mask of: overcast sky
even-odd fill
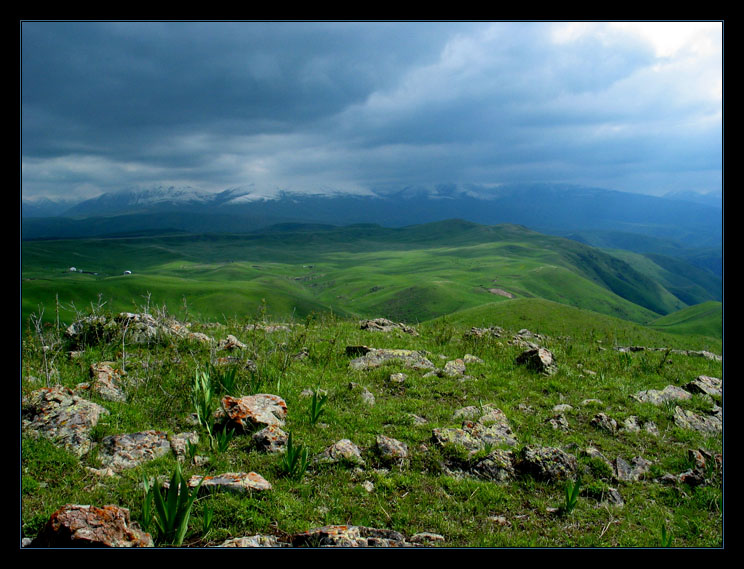
[[[23,22],[21,28],[21,160],[23,197],[92,197],[104,192],[161,185],[189,186],[208,191],[251,185],[267,193],[274,189],[363,191],[416,184],[455,183],[565,182],[659,195],[676,190],[721,191],[722,181],[722,23],[408,22]]]

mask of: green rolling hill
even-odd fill
[[[330,226],[287,224],[248,234],[166,234],[110,238],[22,241],[22,320],[44,306],[45,318],[52,319],[59,308],[62,320],[71,318],[74,312],[102,299],[110,310],[131,310],[146,303],[165,307],[174,314],[215,319],[252,316],[263,305],[274,318],[301,318],[313,312],[332,311],[342,316],[383,317],[418,323],[482,305],[496,305],[518,299],[537,298],[645,325],[689,306],[675,291],[686,283],[676,272],[682,268],[671,263],[662,267],[646,256],[643,264],[568,239],[540,234],[517,225],[484,226],[458,219],[400,228],[385,228],[375,225]],[[694,300],[716,299],[704,286],[696,285]]]

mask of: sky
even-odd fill
[[[20,21],[21,137],[21,192],[23,198],[86,199],[107,192],[161,186],[186,186],[209,192],[245,186],[267,195],[279,189],[308,192],[335,191],[363,193],[442,183],[493,185],[527,182],[571,183],[655,195],[674,191],[721,192],[723,180],[723,22],[316,22]]]

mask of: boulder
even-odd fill
[[[390,462],[404,460],[408,458],[408,448],[406,444],[393,438],[382,435],[377,435],[376,440],[376,446],[379,456],[385,461]]]
[[[685,389],[691,393],[698,394],[705,394],[710,396],[719,398],[722,397],[722,380],[718,378],[702,375],[700,375],[694,380],[686,385]]]
[[[409,368],[419,370],[435,370],[434,364],[426,358],[422,352],[412,350],[398,349],[375,349],[369,348],[367,352],[363,355],[353,360],[348,364],[350,368],[356,370],[365,370],[374,369],[387,364],[393,363],[397,363]]]
[[[269,394],[257,394],[238,398],[230,396],[223,397],[221,408],[215,413],[215,417],[218,422],[226,423],[226,426],[235,428],[237,432],[250,432],[258,428],[269,426],[284,427],[287,411],[287,406],[285,401],[277,395]]]
[[[516,364],[524,365],[530,369],[546,375],[551,375],[557,372],[557,367],[552,353],[548,350],[544,348],[534,348],[527,350],[518,356],[516,360]]]
[[[722,419],[720,415],[716,414],[706,416],[697,414],[677,406],[674,411],[674,422],[680,428],[693,430],[710,435],[716,435],[721,433],[723,428]]]
[[[252,439],[257,448],[261,451],[274,454],[284,452],[288,441],[288,434],[276,425],[270,425],[252,435]]]
[[[403,323],[396,323],[384,318],[379,318],[371,320],[364,320],[360,322],[360,329],[375,332],[392,332],[399,331],[414,336],[418,336],[418,332],[414,328]]]
[[[200,491],[209,490],[217,490],[244,493],[251,491],[264,491],[272,489],[272,485],[260,475],[255,472],[240,472],[236,473],[225,473],[213,476],[203,476],[195,475],[189,478],[187,483],[190,488],[196,488],[201,483]]]
[[[691,394],[683,389],[673,385],[668,385],[662,390],[647,390],[638,392],[631,396],[638,401],[650,403],[654,405],[659,406],[671,401],[686,400],[693,398]]]
[[[22,428],[24,433],[31,437],[42,436],[65,448],[78,456],[84,456],[92,447],[91,430],[96,426],[101,415],[109,414],[108,410],[97,404],[77,396],[68,388],[59,385],[49,388],[42,388],[33,392],[22,400]]]
[[[40,535],[31,543],[31,547],[71,547],[78,548],[101,547],[153,547],[154,543],[150,534],[144,532],[134,523],[130,521],[130,514],[128,509],[112,505],[100,507],[89,505],[67,505],[53,513]]]
[[[529,445],[523,448],[517,460],[517,467],[519,471],[531,474],[539,479],[553,482],[554,481],[565,480],[573,477],[577,471],[578,463],[576,457],[556,447],[540,447]]]
[[[100,362],[91,365],[89,371],[92,380],[91,383],[82,383],[77,386],[77,390],[88,389],[97,394],[103,399],[109,401],[126,402],[126,395],[122,390],[120,384],[123,372],[114,367],[113,362]]]
[[[162,431],[149,430],[128,434],[120,434],[105,437],[101,442],[98,457],[104,466],[118,472],[136,467],[144,463],[166,455],[172,452],[168,434]]]
[[[372,528],[361,526],[337,525],[331,525],[312,529],[292,536],[291,541],[293,547],[404,547],[409,545],[402,534],[393,530]]]
[[[353,442],[348,439],[341,439],[329,447],[324,450],[321,454],[316,457],[315,462],[322,463],[346,463],[359,466],[363,466],[365,462],[361,455],[361,451]]]

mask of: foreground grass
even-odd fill
[[[271,333],[245,327],[263,316],[241,320],[226,320],[219,326],[195,323],[191,328],[219,339],[231,333],[248,346],[242,355],[256,362],[256,371],[238,370],[238,394],[275,393],[288,402],[287,430],[314,455],[341,438],[349,438],[363,450],[366,463],[362,469],[341,465],[311,467],[298,480],[284,475],[281,456],[259,453],[246,436],[235,437],[223,451],[211,447],[202,429],[196,454],[210,457],[207,466],[183,465],[185,475],[255,470],[272,483],[272,491],[245,495],[222,493],[200,496],[195,503],[184,546],[210,546],[229,538],[261,533],[281,536],[328,524],[349,524],[394,529],[408,536],[421,532],[439,533],[450,547],[657,547],[665,530],[676,547],[722,547],[722,480],[698,487],[662,485],[655,479],[667,472],[678,474],[691,467],[687,450],[701,448],[722,453],[722,439],[676,428],[672,418],[673,407],[638,403],[629,396],[640,390],[685,384],[699,375],[722,377],[722,364],[702,358],[657,352],[619,353],[611,348],[621,343],[612,327],[587,326],[563,320],[563,329],[542,342],[555,354],[560,370],[552,377],[541,376],[514,363],[522,349],[508,343],[509,337],[471,341],[464,336],[473,320],[462,317],[422,324],[417,337],[360,331],[357,321],[316,314],[295,323],[291,330]],[[157,429],[175,433],[193,430],[191,387],[196,370],[205,370],[216,355],[209,347],[183,342],[137,347],[115,343],[88,347],[78,359],[67,358],[62,343],[52,353],[42,347],[57,337],[54,325],[27,330],[22,349],[22,388],[25,393],[54,382],[73,388],[87,378],[90,364],[109,360],[126,370],[127,403],[99,402],[112,412],[96,426],[95,441],[111,434]],[[492,404],[505,412],[521,447],[528,444],[558,446],[577,456],[583,470],[581,491],[575,509],[566,517],[550,511],[564,502],[564,486],[523,476],[506,484],[449,475],[442,469],[442,451],[431,443],[432,428],[460,426],[452,414],[462,406]],[[134,520],[142,515],[143,477],[169,476],[176,460],[167,456],[112,478],[98,478],[84,467],[98,467],[94,451],[80,460],[45,440],[22,437],[22,535],[34,538],[53,511],[67,503],[114,504],[130,508]],[[437,365],[470,352],[484,361],[467,367],[471,379],[429,377],[394,365],[366,372],[349,370],[345,346],[358,345],[425,350]],[[605,465],[580,453],[592,445],[609,458],[642,456],[653,463],[650,476],[636,483],[617,483]],[[599,410],[620,421],[632,415],[657,424],[660,435],[622,432],[613,436],[589,424]],[[412,457],[405,464],[385,465],[371,451],[378,433],[406,442]],[[622,343],[659,347],[665,340],[680,348],[686,339],[631,326],[623,330]],[[480,314],[485,319],[514,331],[538,323],[533,302],[530,309],[515,303],[505,322]],[[568,432],[553,429],[547,422],[556,403],[570,404]],[[329,395],[320,419],[314,423],[309,411],[311,399],[302,392],[320,388]],[[621,507],[604,504],[610,486],[618,488],[626,503]],[[349,383],[364,385],[376,398],[373,406],[363,401]],[[709,401],[696,397],[679,405],[695,411],[709,409]],[[390,373],[402,370],[409,376],[402,385],[389,381]],[[581,406],[584,399],[601,399],[599,406]],[[293,358],[306,347],[307,358]],[[552,328],[545,320],[542,333]],[[420,425],[411,415],[427,420]]]

